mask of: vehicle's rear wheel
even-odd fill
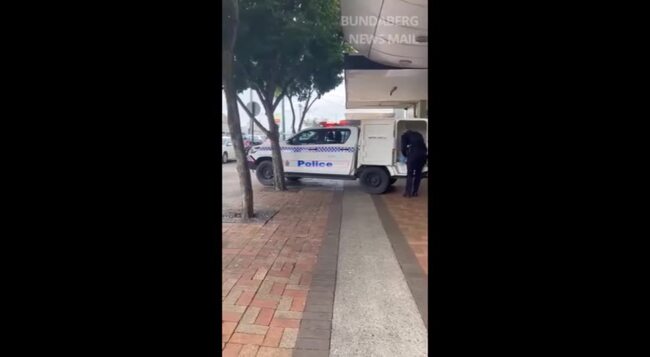
[[[256,169],[256,175],[260,183],[265,186],[273,186],[274,182],[273,181],[273,166],[271,160],[266,160],[261,162],[260,162]]]
[[[228,161],[228,155],[227,153],[223,153],[222,158],[222,163],[227,163]]]
[[[367,193],[374,194],[380,194],[386,192],[390,184],[390,177],[386,170],[382,168],[376,167],[369,167],[363,169],[359,177],[361,185]]]

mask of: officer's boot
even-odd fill
[[[411,197],[412,195],[413,180],[413,176],[411,171],[409,171],[407,175],[405,191],[403,195],[405,197]]]
[[[413,186],[412,195],[413,197],[417,197],[421,180],[421,171],[417,171],[414,175]]]

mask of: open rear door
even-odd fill
[[[395,145],[397,153],[397,157],[400,158],[401,146],[401,138],[402,134],[408,130],[416,131],[420,133],[423,137],[428,146],[428,119],[411,118],[413,119],[407,119],[397,120],[396,127]],[[395,164],[398,174],[402,175],[406,175],[407,168],[405,163],[401,162],[398,162]],[[423,172],[427,172],[428,170],[427,166],[423,167]]]
[[[359,158],[358,166],[367,165],[393,165],[394,135],[394,122],[388,122],[384,123],[362,123]]]

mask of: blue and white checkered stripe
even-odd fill
[[[341,147],[328,146],[314,147],[303,147],[290,146],[286,147],[281,147],[281,151],[286,152],[356,152],[354,147],[341,146]],[[257,151],[271,151],[271,146],[264,147],[260,147]]]

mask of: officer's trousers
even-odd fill
[[[422,173],[423,168],[426,162],[426,153],[416,153],[408,155],[410,156],[407,159],[407,178],[406,182],[405,195],[410,196],[417,194],[419,189]]]

